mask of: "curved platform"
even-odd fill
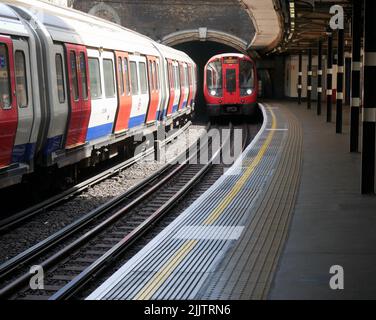
[[[296,197],[301,166],[301,153],[302,137],[300,125],[294,116],[276,106],[272,107],[263,105],[264,125],[252,143],[230,169],[205,193],[198,199],[162,232],[88,297],[89,300],[100,299],[234,299],[265,298],[271,283],[276,265],[285,241],[287,229]]]

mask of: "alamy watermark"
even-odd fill
[[[338,265],[334,265],[330,267],[329,273],[332,274],[331,279],[330,277],[329,285],[332,290],[344,290],[344,269],[342,266]]]
[[[32,274],[31,279],[30,277],[29,285],[32,290],[43,290],[44,288],[44,271],[42,266],[38,265],[35,265],[31,267],[29,273]]]
[[[334,30],[343,30],[344,28],[344,8],[340,5],[333,5],[330,9],[330,14],[333,15],[330,20],[329,24],[331,29]]]
[[[188,129],[184,132],[179,134],[177,145],[163,143],[167,138],[179,133],[177,128],[167,132],[162,125],[158,130],[156,139],[153,132],[143,133],[135,136],[135,141],[139,143],[134,152],[134,156],[138,156],[148,149],[154,149],[154,157],[143,157],[140,161],[146,163],[155,161],[160,164],[174,163],[182,164],[187,162],[194,165],[197,164],[205,165],[210,162],[214,164],[221,164],[225,166],[230,166],[239,158],[243,151],[244,141],[244,134],[243,129],[235,128],[232,130],[228,128],[224,129],[212,128],[208,130],[202,129]]]

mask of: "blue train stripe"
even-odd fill
[[[52,137],[53,138],[48,138],[45,146],[43,150],[43,154],[46,155],[48,155],[55,151],[60,149],[61,148],[62,140],[63,136],[61,134],[60,136]]]
[[[132,128],[136,127],[145,123],[146,115],[147,114],[145,114],[130,118],[128,127],[131,128]]]
[[[97,139],[111,134],[112,133],[113,123],[108,123],[106,124],[89,128],[88,129],[86,140],[89,141]]]
[[[36,147],[36,143],[26,143],[28,144],[19,145],[15,146],[13,150],[12,157],[12,163],[30,162],[34,157]]]
[[[178,108],[179,105],[177,104],[178,105],[174,105],[172,110],[172,114],[173,113],[177,112]]]
[[[162,119],[162,118],[164,111],[157,110],[156,115],[156,120],[161,121]]]

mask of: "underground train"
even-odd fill
[[[231,53],[217,55],[211,58],[206,65],[204,71],[204,95],[207,108],[207,112],[210,117],[233,114],[234,115],[245,115],[249,116],[253,114],[257,106],[258,86],[256,66],[251,58],[242,54]]]
[[[0,2],[0,188],[20,183],[25,176],[45,169],[95,165],[100,161],[111,158],[135,144],[135,136],[154,131],[162,125],[169,129],[186,123],[194,110],[197,87],[197,69],[193,60],[183,52],[161,45],[147,37],[112,23],[72,9],[64,8],[43,2],[26,0]]]

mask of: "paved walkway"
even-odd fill
[[[303,165],[301,183],[290,229],[288,240],[279,263],[268,299],[376,299],[376,197],[360,195],[360,180],[361,154],[349,154],[349,143],[348,108],[344,110],[345,123],[343,135],[335,134],[335,123],[325,123],[325,107],[322,116],[317,117],[314,110],[306,110],[306,104],[299,106],[293,102],[275,103],[271,104],[288,110],[298,118],[303,128]],[[332,290],[329,286],[330,277],[329,270],[332,265],[341,265],[344,269],[344,290]]]

